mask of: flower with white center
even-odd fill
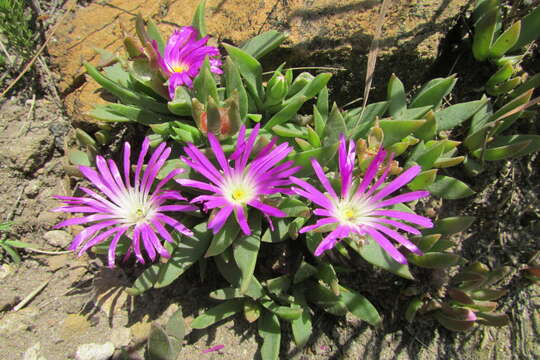
[[[358,186],[354,186],[353,173],[355,162],[355,145],[351,139],[347,150],[346,140],[343,135],[340,140],[338,159],[341,182],[341,192],[339,196],[334,190],[320,165],[316,160],[312,158],[312,165],[316,175],[326,191],[324,194],[306,181],[291,176],[291,180],[297,187],[291,188],[295,193],[304,197],[320,207],[314,210],[314,214],[323,217],[314,224],[304,227],[298,232],[303,233],[325,226],[331,226],[335,227],[323,240],[318,246],[315,252],[316,257],[320,255],[325,251],[333,248],[338,241],[354,234],[371,236],[392,258],[403,264],[407,263],[405,256],[390,242],[389,238],[399,243],[413,253],[422,254],[418,247],[396,230],[400,230],[419,236],[420,231],[404,222],[428,228],[433,227],[432,221],[428,218],[411,213],[386,208],[392,205],[412,201],[429,195],[428,191],[414,191],[386,198],[413,180],[421,170],[420,166],[414,166],[408,169],[390,183],[383,185],[390,171],[390,164],[385,167],[381,176],[375,180],[378,171],[386,156],[386,152],[381,149],[371,162],[363,178],[359,182]]]
[[[193,80],[199,73],[200,69],[203,64],[205,57],[209,57],[210,69],[213,73],[222,74],[223,72],[220,68],[221,64],[221,60],[217,58],[220,54],[218,48],[211,46],[206,46],[209,37],[205,36],[198,40],[198,30],[191,26],[187,26],[175,30],[169,39],[165,47],[163,57],[159,52],[156,41],[152,42],[154,48],[157,55],[157,59],[161,69],[168,78],[168,86],[170,99],[174,99],[176,87],[183,86],[191,87]]]
[[[219,209],[213,218],[209,221],[208,226],[215,234],[221,229],[233,211],[237,221],[244,234],[249,235],[251,231],[247,221],[247,206],[260,210],[270,221],[270,216],[279,217],[287,216],[284,212],[263,202],[261,196],[279,193],[290,193],[289,189],[281,187],[290,184],[289,176],[298,171],[301,167],[295,167],[293,161],[287,161],[277,166],[293,149],[285,142],[273,148],[277,140],[275,138],[260,151],[253,159],[249,161],[260,127],[258,123],[252,130],[249,138],[245,141],[246,129],[244,125],[240,130],[236,150],[227,159],[216,136],[211,133],[207,133],[211,149],[221,169],[217,169],[211,161],[196,147],[192,144],[188,144],[184,149],[188,157],[180,158],[194,170],[210,181],[206,182],[188,179],[178,179],[177,182],[184,186],[191,187],[213,193],[212,195],[201,195],[193,199],[191,203],[202,203],[205,209]]]
[[[183,172],[183,169],[174,169],[153,187],[157,175],[172,151],[165,143],[160,144],[152,154],[144,171],[143,170],[144,161],[150,146],[149,138],[145,138],[137,162],[133,184],[131,180],[131,164],[130,160],[131,150],[129,143],[124,143],[123,166],[123,178],[115,162],[111,160],[106,160],[100,156],[96,157],[97,172],[86,165],[79,168],[82,173],[102,194],[85,187],[79,187],[87,196],[81,197],[55,196],[67,205],[52,210],[58,212],[85,213],[90,215],[65,220],[54,227],[57,228],[74,225],[91,224],[74,237],[69,249],[76,250],[85,242],[78,252],[79,256],[93,246],[106,241],[112,237],[108,252],[109,267],[114,267],[116,250],[118,244],[123,234],[132,240],[126,257],[133,251],[138,261],[144,263],[145,259],[141,250],[141,242],[150,260],[154,261],[157,254],[168,259],[170,255],[163,245],[160,237],[171,243],[175,241],[164,225],[168,225],[184,235],[190,236],[194,234],[178,221],[163,212],[197,210],[193,205],[164,205],[167,200],[186,200],[177,190],[164,190],[163,187],[175,176]]]

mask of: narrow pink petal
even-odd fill
[[[326,236],[321,242],[318,246],[314,253],[315,256],[320,256],[324,252],[333,248],[339,239],[348,236],[349,232],[348,228],[344,226],[339,226]]]
[[[336,198],[338,197],[336,193],[332,187],[329,181],[317,160],[313,157],[311,160],[312,167],[314,170],[316,175],[323,186],[326,190],[332,197]]]
[[[421,170],[421,166],[413,166],[408,169],[392,181],[373,196],[373,201],[377,201],[389,195],[402,187],[411,181]]]
[[[376,175],[379,168],[379,165],[383,162],[386,155],[385,151],[381,149],[373,159],[367,169],[363,179],[356,193],[357,194],[361,194],[365,192],[365,191]]]
[[[138,261],[143,264],[145,263],[144,257],[142,255],[140,247],[141,237],[141,227],[136,225],[133,231],[132,244],[132,245],[135,255]]]
[[[392,238],[404,246],[410,251],[414,253],[419,255],[423,255],[422,251],[413,243],[409,240],[394,230],[388,228],[382,225],[375,223],[371,223],[370,225],[366,225],[376,228],[379,231]]]
[[[234,152],[230,155],[230,159],[233,160],[237,160],[241,154],[243,150],[245,144],[245,140],[246,126],[242,125],[240,129],[238,134],[236,148]]]
[[[207,225],[209,229],[212,229],[214,235],[218,233],[221,229],[227,220],[229,216],[232,212],[234,207],[230,206],[226,206],[219,210],[215,216],[209,221]]]
[[[192,158],[192,160],[197,162],[198,168],[199,169],[195,169],[217,184],[221,184],[222,175],[208,159],[201,151],[192,144],[188,144],[187,147],[184,147],[184,151]],[[209,176],[199,170],[202,168],[211,176]]]
[[[158,174],[161,169],[165,163],[168,159],[171,152],[171,148],[167,147],[159,156],[156,161],[151,161],[154,159],[149,159],[148,165],[145,171],[143,178],[143,185],[142,187],[144,192],[149,193],[152,186],[155,181]]]
[[[391,165],[393,161],[394,157],[394,153],[391,153],[387,165],[384,170],[382,174],[373,186],[371,186],[365,194],[368,196],[375,192],[384,182],[389,174],[390,171],[392,167]]]
[[[157,211],[173,211],[177,212],[194,211],[200,209],[195,206],[189,205],[165,205],[157,208]]]
[[[377,215],[397,218],[414,224],[422,226],[426,228],[432,228],[433,226],[431,219],[416,214],[395,210],[376,210],[370,215]]]
[[[139,190],[140,179],[141,181],[140,176],[144,161],[145,158],[150,146],[150,141],[148,137],[145,137],[144,141],[143,141],[141,149],[137,162],[135,176],[134,183],[134,187]]]
[[[86,166],[79,166],[79,169],[84,176],[93,184],[112,200],[116,202],[118,199],[117,195],[104,183],[101,177],[97,172],[90,168]]]
[[[247,203],[249,205],[256,208],[260,210],[264,213],[275,217],[286,217],[287,215],[286,213],[281,210],[271,206],[263,203],[257,200],[253,200]]]
[[[129,143],[125,141],[124,145],[123,160],[123,166],[125,181],[127,187],[131,187],[130,175],[131,167],[131,163],[130,159],[131,153],[131,148]]]
[[[161,242],[153,230],[148,225],[147,228],[147,233],[149,237],[150,242],[152,243],[154,247],[161,257],[165,258],[169,258],[172,256],[169,253],[161,243]]]
[[[156,257],[156,251],[154,247],[154,245],[150,239],[148,226],[146,224],[142,224],[140,225],[141,229],[141,237],[143,245],[151,261],[155,261]]]
[[[97,155],[96,158],[96,165],[102,180],[103,184],[117,196],[122,193],[121,189],[117,185],[111,174],[109,167],[106,160],[101,156]]]
[[[201,190],[205,190],[217,193],[220,193],[221,191],[219,188],[211,184],[206,183],[199,181],[188,179],[176,179],[175,181],[181,185],[184,186],[196,188]]]
[[[224,348],[224,345],[217,345],[215,346],[214,346],[210,348],[203,350],[202,353],[208,353],[218,351]]]
[[[330,211],[325,209],[317,208],[318,209],[314,209],[313,212],[315,215],[329,217],[327,216],[332,216],[331,212]]]
[[[50,211],[53,212],[65,212],[84,213],[97,213],[102,212],[102,210],[98,208],[94,207],[84,206],[62,206],[64,207],[59,207],[52,210]]]
[[[295,184],[302,187],[305,190],[298,189],[293,187],[292,190],[298,194],[307,198],[322,207],[327,208],[331,208],[332,206],[331,202],[327,197],[314,187],[305,181],[295,177],[291,175],[290,180]]]
[[[112,220],[98,223],[88,227],[84,229],[78,234],[74,238],[71,244],[68,248],[70,250],[76,250],[82,242],[89,238],[99,231],[109,226],[118,225],[118,221]]]
[[[120,228],[111,242],[111,243],[108,250],[108,264],[109,268],[114,268],[115,266],[116,249],[119,241],[120,240],[122,235],[128,230],[128,227],[123,227],[121,228]]]
[[[372,204],[378,208],[381,208],[400,203],[408,202],[411,201],[416,200],[423,197],[429,196],[431,194],[427,191],[414,191],[416,192],[411,192],[405,193],[383,201],[381,201],[383,202]]]
[[[87,216],[83,217],[77,218],[72,218],[65,220],[54,226],[55,229],[68,226],[84,224],[89,222],[93,222],[108,219],[117,218],[117,215],[111,214],[96,214]]]
[[[166,183],[176,176],[184,172],[185,170],[182,168],[178,168],[173,170],[158,183],[154,191],[154,193],[158,193],[163,187]]]
[[[215,135],[209,132],[208,134],[208,138],[210,145],[211,148],[219,164],[224,171],[226,175],[230,174],[231,170],[231,169],[223,151],[219,142]]]
[[[109,229],[97,235],[92,239],[87,242],[79,251],[77,256],[80,256],[90,248],[107,239],[113,234],[121,229],[121,227],[115,227],[110,229]]]
[[[185,227],[185,226],[178,221],[166,215],[162,214],[157,214],[156,217],[159,220],[171,226],[181,233],[188,236],[192,236],[193,232]]]
[[[253,128],[247,142],[246,141],[246,146],[242,154],[242,156],[240,160],[240,166],[236,168],[244,168],[246,165],[252,150],[255,141],[258,134],[260,128],[260,124],[258,122]]]
[[[245,235],[249,235],[251,234],[251,230],[249,227],[244,209],[243,207],[239,206],[238,206],[234,208],[236,217],[241,229]]]
[[[421,233],[420,231],[415,228],[400,222],[394,220],[383,218],[376,217],[372,217],[371,220],[375,222],[388,224],[393,226],[399,229],[410,233],[416,235],[420,235]]]
[[[270,142],[261,149],[258,153],[254,159],[254,161],[264,157],[270,153],[278,140],[277,137],[273,137]]]
[[[362,229],[373,238],[391,257],[399,263],[403,264],[407,264],[407,259],[392,245],[388,239],[387,239],[381,234],[376,230],[367,226]]]
[[[328,217],[328,218],[319,219],[316,223],[312,225],[306,226],[299,230],[299,233],[305,233],[320,227],[326,225],[338,222],[338,220],[332,217]]]
[[[123,181],[121,175],[117,166],[115,162],[111,160],[106,161],[108,162],[109,168],[118,188],[123,192],[126,188],[126,186]]]
[[[155,218],[151,220],[151,222],[154,227],[159,234],[161,236],[167,241],[170,243],[174,243],[174,240],[170,234],[163,225],[162,225],[160,221]]]

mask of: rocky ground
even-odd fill
[[[49,360],[72,359],[90,348],[104,360],[120,349],[128,350],[132,359],[141,359],[151,322],[165,322],[180,305],[186,318],[186,336],[180,359],[255,359],[259,340],[255,330],[238,317],[206,330],[191,330],[189,324],[196,315],[212,304],[207,298],[209,290],[217,288],[220,280],[209,278],[203,287],[196,272],[189,272],[177,283],[166,290],[153,290],[136,298],[129,297],[123,290],[141,268],[107,270],[101,258],[86,254],[79,258],[65,250],[73,234],[52,228],[62,218],[49,210],[59,205],[52,195],[70,195],[78,180],[65,172],[65,149],[73,137],[73,125],[88,121],[82,111],[96,100],[95,85],[81,76],[81,60],[93,60],[92,44],[116,50],[119,23],[123,21],[129,25],[132,14],[138,12],[152,16],[170,29],[170,22],[188,24],[195,1],[181,7],[177,1],[150,2],[118,1],[66,3],[63,8],[74,10],[57,32],[49,49],[52,74],[42,75],[41,83],[56,85],[61,102],[50,86],[42,86],[39,92],[25,91],[0,101],[0,195],[1,221],[14,221],[8,237],[34,244],[36,249],[21,252],[24,261],[19,265],[3,260],[0,269],[0,352],[2,359]],[[286,335],[281,343],[288,359],[540,359],[539,291],[520,278],[518,271],[540,247],[537,235],[540,231],[540,182],[540,157],[534,156],[497,165],[484,177],[468,180],[479,193],[465,201],[440,204],[441,216],[469,214],[479,218],[470,230],[459,239],[464,257],[481,261],[491,266],[509,265],[515,268],[514,276],[504,285],[511,291],[501,302],[501,309],[511,316],[512,324],[504,328],[481,328],[465,334],[455,334],[441,328],[429,317],[407,325],[402,316],[405,305],[391,289],[398,279],[387,277],[379,284],[369,277],[357,279],[358,286],[373,295],[372,299],[384,315],[384,327],[376,329],[352,319],[321,315],[316,317],[315,333],[307,348],[297,350]],[[291,64],[300,64],[309,53],[320,65],[345,67],[346,71],[336,73],[332,92],[337,98],[351,100],[361,93],[362,74],[369,41],[377,8],[375,1],[223,1],[209,1],[210,12],[218,19],[208,27],[220,38],[237,44],[261,30],[289,30],[291,37],[275,60],[287,59]],[[383,82],[394,71],[409,87],[420,83],[433,64],[438,42],[454,22],[463,2],[437,1],[407,1],[399,7],[392,7],[385,30],[386,46],[376,72],[378,79],[373,97],[384,95]],[[522,125],[525,131],[538,133],[537,125],[533,121]],[[219,344],[225,345],[221,351],[202,354],[203,350]],[[20,310],[16,307],[29,295],[30,300]],[[414,71],[404,70],[403,62],[414,65]]]

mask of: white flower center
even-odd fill
[[[346,225],[359,225],[371,222],[370,221],[370,214],[375,209],[371,204],[369,198],[356,198],[352,197],[347,199],[340,199],[334,202],[333,216],[338,219],[341,224]]]
[[[225,197],[228,201],[234,204],[240,205],[244,205],[254,199],[257,195],[256,186],[254,181],[248,175],[244,174],[237,174],[229,177],[225,179],[224,185],[222,186],[222,190]]]
[[[148,198],[148,196],[143,193],[132,188],[128,188],[124,193],[120,195],[118,201],[116,202],[118,206],[115,213],[126,223],[136,225],[136,224],[147,223],[154,217],[157,212],[156,207]]]

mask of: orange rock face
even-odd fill
[[[273,29],[287,32],[290,36],[283,46],[287,48],[284,60],[304,66],[312,65],[308,61],[315,56],[329,59],[328,64],[335,65],[337,59],[345,62],[346,71],[363,72],[365,67],[361,69],[351,69],[359,55],[367,55],[379,10],[380,2],[373,0],[257,0],[208,0],[206,15],[208,32],[216,39],[237,45],[262,32]],[[90,121],[84,114],[95,104],[105,102],[97,91],[99,85],[84,78],[83,60],[96,64],[99,60],[93,48],[102,48],[112,52],[123,53],[122,38],[122,28],[134,34],[134,16],[139,13],[146,18],[152,18],[166,37],[176,26],[189,25],[198,1],[164,0],[160,1],[136,0],[112,0],[105,2],[95,2],[86,7],[78,7],[59,28],[48,50],[61,75],[58,85],[65,98],[68,110],[76,120]],[[390,6],[385,22],[383,40],[381,44],[384,48],[382,54],[413,44],[415,55],[434,58],[439,40],[450,26],[449,18],[454,17],[468,0],[442,1],[404,0]]]

